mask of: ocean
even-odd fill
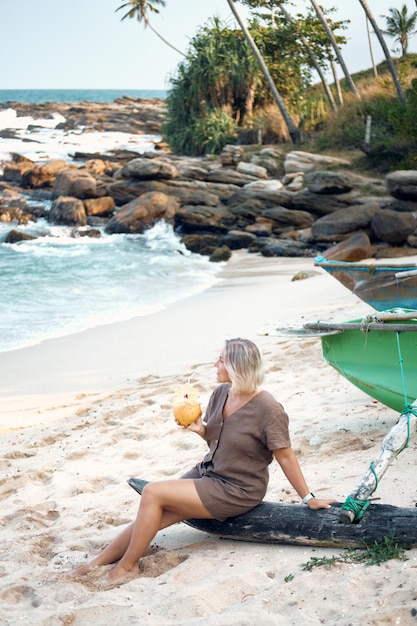
[[[23,225],[0,222],[0,351],[12,350],[36,344],[44,340],[65,335],[101,325],[154,313],[174,302],[207,289],[218,281],[221,264],[210,263],[207,258],[190,252],[181,244],[179,237],[168,224],[160,223],[142,235],[106,234],[103,228],[100,238],[74,237],[71,228],[51,225],[45,219]],[[18,117],[12,108],[0,111],[0,167],[9,160],[13,151],[40,163],[55,158],[65,158],[70,164],[73,151],[92,152],[126,148],[140,152],[152,150],[159,136],[73,131],[67,132],[54,128],[63,118],[57,114],[52,119],[36,120],[36,133],[31,129],[34,119]],[[121,92],[112,90],[94,91],[59,90],[59,102],[111,101],[124,95],[141,98],[163,97],[152,91],[141,90]],[[58,92],[45,90],[0,90],[0,102],[18,101],[18,94],[21,102],[58,102]],[[34,235],[36,239],[10,244],[5,243],[6,234],[13,228]],[[16,130],[15,136],[11,138],[1,132],[4,128]]]

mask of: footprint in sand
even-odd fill
[[[14,585],[1,592],[0,597],[3,601],[21,606],[22,609],[25,605],[29,608],[37,608],[42,604],[42,600],[35,590],[29,586],[23,585]]]

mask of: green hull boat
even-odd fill
[[[321,338],[323,355],[327,362],[350,382],[370,396],[396,411],[401,412],[405,404],[414,402],[417,398],[417,311],[388,311],[382,313],[372,321],[360,319],[338,324],[334,323],[319,322],[312,324],[304,324],[307,330],[318,330],[322,333]]]

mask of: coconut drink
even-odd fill
[[[174,398],[172,412],[177,422],[181,425],[185,427],[189,426],[192,423],[201,415],[201,407],[198,398],[198,392],[188,378],[188,382],[174,390]]]

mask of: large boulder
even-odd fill
[[[236,221],[227,209],[223,206],[211,207],[203,205],[195,205],[191,206],[182,206],[176,213],[174,219],[175,228],[181,232],[186,233],[199,233],[208,232],[220,234],[225,234],[233,228],[237,228]]]
[[[379,205],[371,203],[369,204],[357,205],[342,209],[328,215],[323,216],[315,221],[311,228],[313,236],[316,241],[326,242],[340,241],[346,239],[349,235],[355,231],[365,229],[370,226],[372,220],[375,214],[380,212]]]
[[[84,203],[85,209],[88,216],[93,216],[108,217],[112,215],[115,209],[115,203],[113,198],[109,196],[104,196],[99,198],[93,198],[85,200]]]
[[[317,194],[312,192],[307,189],[302,189],[301,191],[293,194],[291,204],[292,208],[310,212],[317,217],[324,216],[339,210],[350,206],[354,200],[350,194]]]
[[[353,186],[345,175],[339,173],[328,171],[313,171],[304,175],[304,183],[310,192],[320,194],[341,194],[346,193],[352,190]]]
[[[364,259],[372,257],[372,246],[369,238],[367,234],[362,232],[355,233],[347,239],[337,244],[326,250],[323,254],[327,260],[357,262]]]
[[[346,160],[319,154],[309,153],[302,151],[292,151],[287,154],[284,164],[285,172],[288,174],[302,172],[308,172],[317,167],[330,166],[350,165],[350,162]]]
[[[273,221],[272,232],[279,233],[286,229],[290,228],[302,229],[310,227],[313,224],[314,220],[311,214],[304,211],[300,211],[279,206],[274,208],[267,209],[262,212],[262,216],[270,219]]]
[[[95,177],[85,169],[64,169],[66,170],[59,171],[55,179],[52,191],[52,198],[57,198],[61,196],[71,196],[82,200],[85,199],[97,197],[97,183]]]
[[[55,159],[39,165],[36,165],[31,169],[26,170],[22,175],[22,186],[30,188],[35,188],[52,187],[58,173],[63,170],[69,168],[65,160]]]
[[[236,171],[241,174],[245,174],[256,178],[263,179],[268,179],[268,173],[267,169],[262,166],[242,161],[237,164]]]
[[[146,180],[120,179],[106,186],[106,192],[114,198],[116,204],[120,206],[129,202],[145,192],[156,191],[177,197],[181,204],[205,204],[209,206],[215,206],[219,204],[221,198],[227,199],[235,193],[237,187],[233,186],[209,184],[201,181],[169,180]]]
[[[385,209],[376,213],[373,218],[371,224],[372,231],[379,240],[392,244],[398,244],[406,242],[407,238],[413,234],[417,227],[417,217],[412,213],[408,213],[393,211]]]
[[[406,200],[417,201],[417,170],[398,170],[387,175],[385,180],[387,191],[394,197],[400,200]]]
[[[178,171],[174,164],[162,159],[137,158],[130,161],[122,168],[121,173],[123,177],[144,180],[149,180],[172,179],[178,177]]]
[[[54,200],[47,217],[49,222],[60,225],[83,226],[87,225],[87,218],[83,202],[78,198],[61,196]]]
[[[179,206],[178,200],[159,192],[148,192],[135,199],[120,208],[107,224],[105,229],[109,234],[118,233],[142,233],[161,220],[171,220]]]

